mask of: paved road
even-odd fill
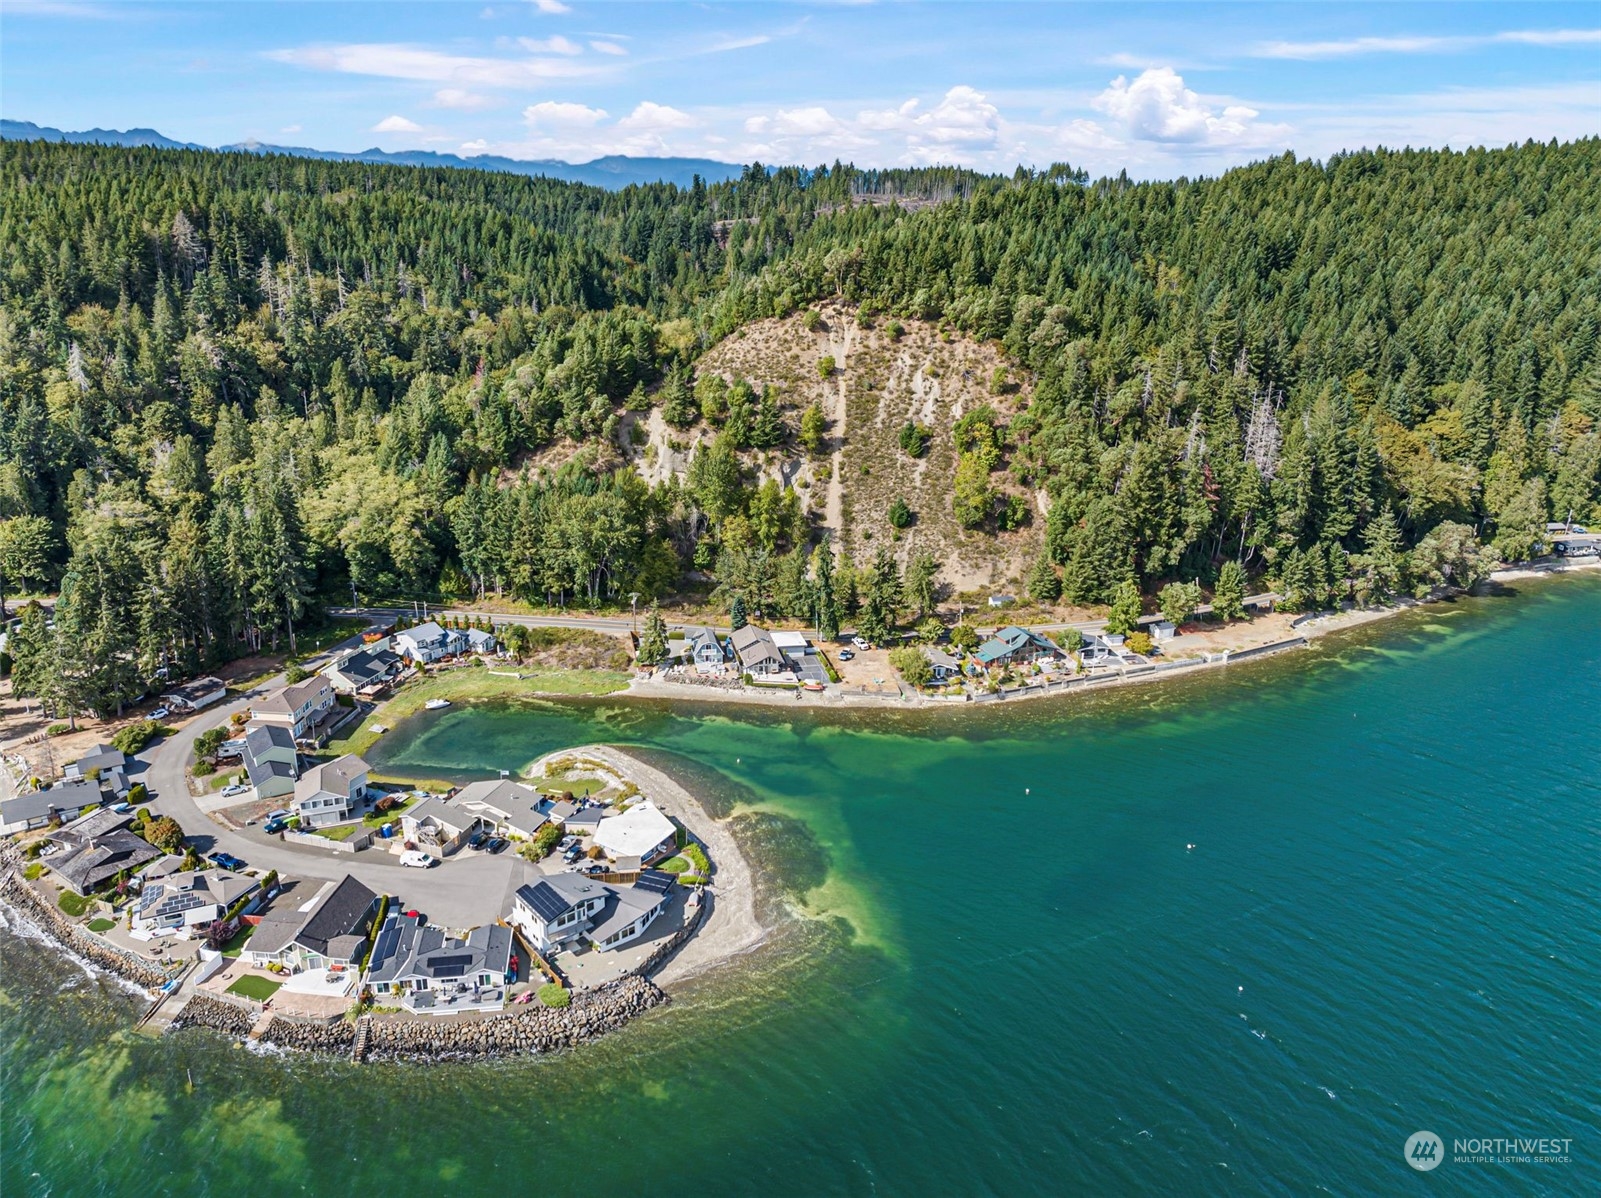
[[[321,881],[353,875],[377,892],[397,896],[405,906],[418,908],[443,927],[468,927],[490,922],[504,914],[516,889],[539,874],[538,868],[510,851],[491,856],[465,850],[429,871],[401,867],[396,856],[374,850],[345,854],[285,842],[251,827],[232,832],[207,816],[191,794],[184,776],[197,736],[206,730],[227,724],[235,712],[248,708],[251,698],[283,684],[280,675],[245,696],[210,709],[169,738],[157,742],[136,756],[145,768],[134,776],[151,791],[150,808],[177,820],[202,855],[219,850],[236,855],[258,870],[277,870],[281,876]],[[357,637],[330,650],[336,653],[361,642]]]

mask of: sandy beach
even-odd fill
[[[688,942],[652,976],[652,980],[669,991],[678,983],[759,946],[768,933],[756,916],[754,883],[750,868],[726,821],[713,820],[697,798],[667,775],[625,751],[606,745],[592,744],[547,754],[529,767],[529,777],[543,776],[548,762],[564,759],[588,759],[599,763],[635,784],[660,809],[680,822],[705,845],[714,868],[713,883],[707,888],[713,899],[709,914]]]

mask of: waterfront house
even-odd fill
[[[332,826],[349,820],[365,802],[370,768],[364,760],[352,753],[329,762],[312,767],[295,784],[291,809],[299,816],[302,828],[318,828]]]
[[[464,652],[468,641],[462,632],[446,629],[435,622],[429,621],[396,633],[393,644],[396,653],[413,662],[426,664]]]
[[[288,728],[274,724],[260,725],[246,733],[241,753],[242,762],[255,799],[260,800],[282,797],[293,793],[299,774],[299,758],[295,741]]]
[[[130,873],[163,856],[161,851],[123,827],[119,828],[82,837],[76,847],[67,847],[60,853],[47,859],[51,870],[62,883],[81,895],[88,895],[111,881],[124,871]]]
[[[253,965],[264,966],[275,963],[294,972],[319,969],[346,970],[363,961],[376,915],[378,896],[348,873],[341,881],[327,883],[315,899],[298,910],[269,911],[246,944],[245,953]]]
[[[335,703],[334,692],[327,678],[321,675],[314,675],[300,682],[288,685],[252,702],[250,711],[252,727],[274,725],[286,728],[297,742],[314,738],[320,725],[324,724]]]
[[[45,839],[65,848],[74,849],[81,847],[91,839],[130,826],[135,816],[132,811],[119,811],[109,807],[99,807],[88,811],[46,835]]]
[[[726,662],[724,646],[713,629],[703,626],[687,626],[669,642],[669,653],[671,658],[693,666],[697,673],[712,674],[721,672]]]
[[[226,688],[221,679],[213,676],[203,676],[182,684],[162,695],[162,700],[170,707],[181,710],[198,711],[222,700],[226,695]]]
[[[979,646],[974,656],[985,669],[1004,669],[1060,656],[1060,648],[1041,634],[1013,625],[999,629],[994,636]]]
[[[407,1009],[421,1013],[447,1013],[459,1008],[442,1004],[472,988],[471,1009],[494,1010],[504,1006],[504,988],[511,973],[512,929],[502,925],[488,925],[472,929],[464,941],[422,921],[393,911],[378,931],[364,981],[378,995],[396,995]]]
[[[587,804],[577,807],[569,814],[565,815],[560,821],[566,833],[576,835],[593,835],[602,819],[606,818],[604,813],[606,809],[598,804]]]
[[[775,643],[772,634],[765,629],[748,624],[733,631],[730,640],[739,660],[742,672],[758,677],[771,676],[787,672],[790,666],[782,651]]]
[[[1163,619],[1158,619],[1148,623],[1145,628],[1154,643],[1159,644],[1171,641],[1177,634],[1177,630],[1174,624]]]
[[[934,681],[938,683],[946,683],[953,679],[960,678],[962,673],[962,664],[960,659],[933,646],[924,648],[924,655],[930,665]]]
[[[398,673],[402,665],[400,658],[388,649],[363,648],[351,652],[323,669],[322,673],[337,694],[368,695],[377,693]]]
[[[514,839],[531,839],[547,821],[542,806],[548,802],[546,796],[526,785],[505,779],[472,782],[457,794],[451,805],[466,814],[478,816],[484,824],[498,835]]]
[[[1081,660],[1086,667],[1116,664],[1134,656],[1125,648],[1125,637],[1119,634],[1103,633],[1087,633],[1084,637],[1084,642],[1079,652]]]
[[[402,832],[407,840],[436,850],[440,856],[448,855],[460,847],[473,833],[486,826],[492,828],[483,815],[466,810],[458,804],[450,804],[434,798],[427,798],[416,803],[401,815]]]
[[[77,818],[86,809],[107,801],[108,795],[97,781],[84,777],[62,779],[50,788],[29,792],[0,803],[0,836],[46,827],[53,822],[66,822]]]
[[[674,882],[671,875],[648,869],[631,885],[613,885],[575,874],[554,874],[517,890],[509,920],[540,953],[553,953],[582,938],[603,952],[617,948],[638,938],[668,904]]]
[[[678,826],[647,799],[635,804],[616,816],[601,818],[592,838],[611,858],[633,857],[651,865],[675,849]]]
[[[235,904],[243,902],[241,915],[252,912],[262,899],[259,880],[245,875],[220,868],[200,871],[176,872],[160,879],[146,881],[131,918],[131,931],[136,937],[184,927],[205,927],[225,917]]]
[[[480,629],[470,628],[462,634],[465,639],[467,651],[479,655],[486,655],[495,653],[498,648],[498,643],[495,637],[489,632]]]

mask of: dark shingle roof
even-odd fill
[[[326,956],[331,940],[355,933],[360,929],[364,931],[367,919],[377,898],[376,894],[348,873],[334,890],[317,906],[295,939],[299,944]]]
[[[557,919],[573,905],[544,880],[531,886],[525,885],[519,888],[517,894],[540,918],[549,923]]]

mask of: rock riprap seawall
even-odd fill
[[[189,998],[182,1009],[169,1026],[168,1031],[177,1031],[190,1026],[206,1027],[238,1038],[245,1038],[253,1026],[256,1018],[251,1010],[238,1004],[203,993],[196,993]]]

